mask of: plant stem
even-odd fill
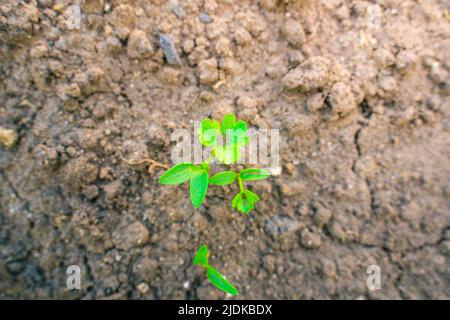
[[[209,173],[209,164],[214,158],[214,149],[213,149],[208,159],[203,162],[202,164],[203,165],[201,166],[206,165],[207,170]]]
[[[242,180],[238,175],[238,182],[241,194],[244,190],[244,188]]]
[[[209,165],[209,164],[214,158],[214,153],[215,153],[213,149],[208,159],[202,163],[205,163]]]

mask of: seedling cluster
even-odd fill
[[[247,214],[254,209],[256,202],[260,200],[258,195],[244,187],[244,181],[262,180],[267,178],[271,175],[267,170],[256,168],[247,168],[237,172],[231,170],[223,171],[210,177],[210,163],[215,158],[220,162],[226,165],[230,165],[238,162],[242,154],[241,149],[250,142],[247,133],[247,124],[242,120],[236,121],[234,114],[228,114],[223,118],[222,123],[208,118],[201,121],[200,127],[198,133],[201,144],[211,148],[211,153],[209,158],[199,165],[184,162],[176,165],[168,170],[160,177],[159,182],[166,185],[174,185],[183,183],[189,180],[190,198],[192,203],[195,208],[199,208],[204,200],[208,189],[208,185],[229,185],[237,181],[239,188],[239,192],[234,197],[232,201],[232,207],[244,214]],[[224,140],[226,143],[219,143]]]
[[[241,150],[249,141],[246,122],[242,120],[236,121],[236,117],[232,114],[228,114],[220,122],[207,118],[202,120],[198,132],[199,140],[202,145],[211,149],[211,153],[208,159],[198,165],[191,163],[180,163],[167,170],[159,179],[160,183],[166,185],[176,185],[189,181],[189,190],[191,202],[195,208],[199,208],[204,201],[209,185],[216,185],[223,186],[232,184],[236,181],[240,191],[234,196],[231,205],[238,211],[246,215],[255,208],[255,204],[260,200],[259,196],[252,191],[245,188],[244,182],[265,179],[269,177],[270,173],[264,169],[254,168],[247,168],[238,172],[230,170],[220,172],[210,176],[210,163],[215,159],[227,166],[237,163],[241,157]],[[209,250],[204,244],[196,254],[193,263],[204,268],[211,283],[221,290],[231,295],[239,294],[238,290],[218,271],[208,263]]]

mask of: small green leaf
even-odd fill
[[[194,258],[193,263],[195,265],[197,265],[205,267],[208,265],[208,260],[209,252],[207,247],[205,246],[207,245],[202,245],[198,250]]]
[[[242,198],[237,204],[237,210],[242,213],[244,214],[248,214],[253,208],[254,210],[254,204],[244,197],[242,197]]]
[[[218,271],[213,267],[208,265],[207,267],[206,265],[207,275],[208,279],[210,280],[212,284],[222,291],[231,295],[238,295],[239,293],[237,289]]]
[[[234,127],[234,131],[233,142],[243,146],[244,145],[248,144],[247,128],[247,124],[244,121],[240,120],[239,120]]]
[[[195,208],[199,208],[205,197],[207,191],[208,185],[208,171],[201,169],[199,170],[195,170],[192,174],[190,181],[190,196],[192,203]]]
[[[243,145],[248,144],[249,140],[247,134],[247,125],[245,121],[241,120],[236,122],[236,117],[232,114],[228,114],[223,118],[221,128],[221,132],[226,138],[226,144],[236,144]]]
[[[249,190],[244,190],[244,196],[250,201],[254,203],[255,203],[260,200],[259,196],[253,192]]]
[[[233,130],[236,122],[236,119],[234,115],[232,114],[227,114],[222,120],[221,131],[224,136],[228,130]]]
[[[224,146],[217,146],[213,149],[215,150],[215,155],[218,160],[225,164],[232,164],[237,162],[240,158],[241,157],[240,146],[236,144],[228,144]]]
[[[212,146],[216,144],[217,143],[217,139],[220,134],[220,125],[218,121],[209,119],[205,119],[201,121],[200,127],[198,132],[199,136],[200,143],[206,146]]]
[[[161,176],[159,180],[159,183],[168,185],[179,184],[184,182],[190,179],[193,171],[195,170],[196,166],[190,163],[180,163],[169,169],[163,174]]]
[[[244,214],[248,214],[251,210],[253,210],[256,202],[259,201],[259,197],[256,194],[249,190],[243,190],[245,191],[239,193],[233,198],[232,203],[232,207],[236,209],[238,211]]]
[[[248,168],[241,171],[240,172],[240,178],[243,180],[247,181],[256,180],[260,180],[268,178],[270,174],[267,170],[256,168]]]
[[[224,171],[226,172],[221,172],[216,174],[210,178],[209,183],[213,185],[228,185],[234,182],[234,181],[236,177],[236,173],[231,171]]]
[[[226,143],[227,144],[237,144],[241,146],[248,144],[249,140],[247,134],[247,126],[245,122],[241,120],[240,119],[235,125],[233,129],[227,129],[225,133]]]
[[[242,133],[246,133],[247,131],[247,125],[245,121],[241,120],[240,120],[235,124],[234,129],[236,131],[238,131]]]
[[[241,193],[239,193],[233,198],[232,202],[232,206],[233,208],[237,208],[238,201],[239,203],[242,199],[243,194]]]

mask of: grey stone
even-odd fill
[[[288,216],[284,215],[278,215],[270,218],[266,220],[265,224],[265,228],[268,233],[273,236],[279,236],[285,234],[294,230],[298,229],[298,222],[294,220]]]
[[[171,8],[172,12],[178,17],[176,18],[183,19],[185,17],[185,13],[183,9],[178,3],[174,3]]]
[[[181,65],[181,61],[174,44],[172,36],[171,36],[167,34],[160,34],[159,37],[159,42],[162,49],[164,53],[167,63],[171,65]]]
[[[213,21],[213,20],[207,13],[203,12],[201,13],[200,13],[199,17],[200,21],[206,24],[212,23]]]

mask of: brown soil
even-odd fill
[[[80,30],[67,30],[65,8],[77,1],[61,0],[22,1],[0,0],[0,298],[171,299],[217,299],[225,296],[209,284],[202,271],[191,265],[194,252],[204,242],[212,252],[210,259],[239,289],[244,299],[357,299],[450,299],[450,55],[449,2],[445,0],[377,0],[382,15],[380,28],[368,25],[368,9],[374,1],[228,0],[180,1],[148,0],[79,0],[84,16]],[[173,188],[157,184],[163,169],[156,166],[148,173],[149,163],[130,167],[120,157],[137,160],[147,158],[172,166],[170,133],[177,128],[192,129],[192,122],[210,115],[217,118],[231,111],[250,123],[253,128],[281,128],[281,174],[251,185],[262,199],[248,218],[230,209],[234,188],[210,188],[205,204],[195,211],[190,203],[186,186]],[[82,290],[66,290],[66,267],[75,264],[82,268]],[[373,263],[381,267],[381,290],[369,291],[366,285],[366,268]]]

